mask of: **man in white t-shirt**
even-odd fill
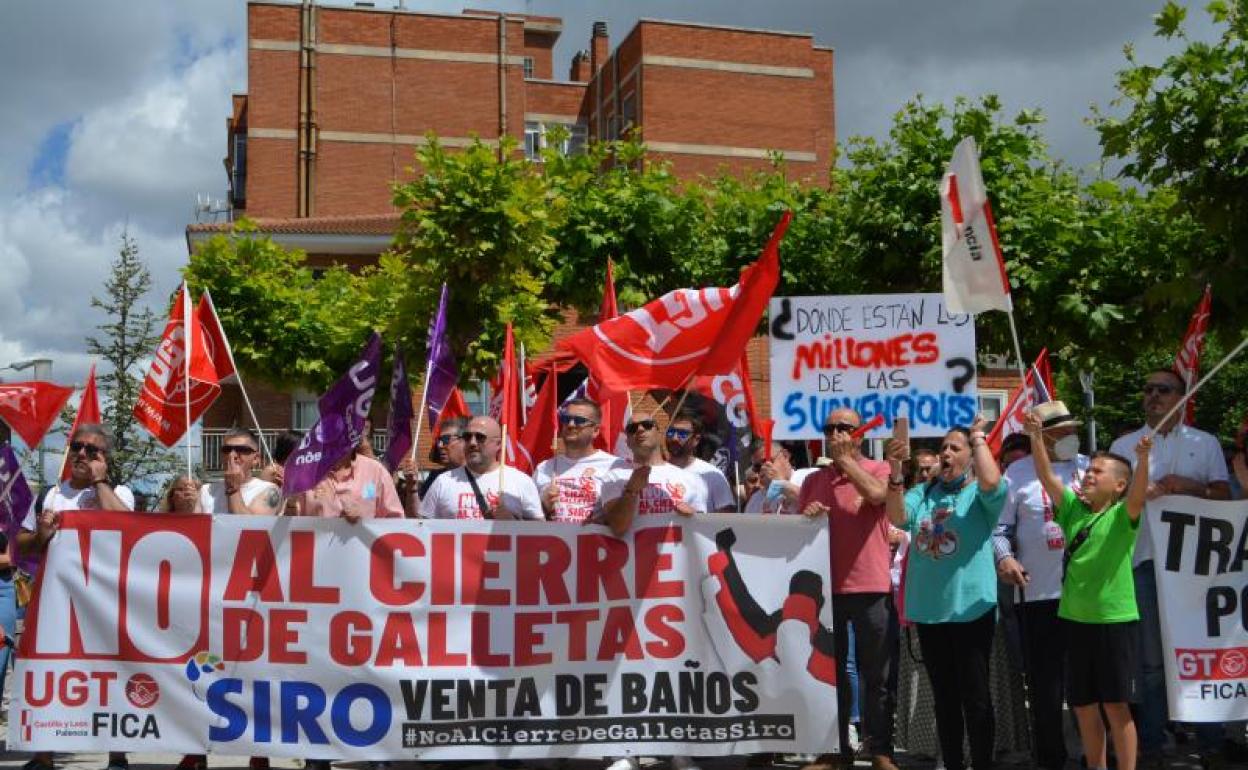
[[[559,435],[563,442],[564,452],[540,464],[534,474],[534,480],[541,496],[542,508],[549,520],[578,523],[599,514],[602,487],[610,472],[617,467],[627,467],[627,463],[612,454],[594,449],[593,444],[600,430],[601,412],[597,404],[588,399],[578,398],[567,402],[559,412]]]
[[[281,493],[276,485],[253,476],[253,472],[259,465],[260,455],[258,442],[253,433],[245,428],[233,428],[224,437],[220,448],[224,478],[202,486],[200,490],[200,510],[207,513],[222,513],[264,515],[275,515],[282,506]]]
[[[697,476],[664,461],[657,422],[652,418],[630,421],[625,427],[627,445],[632,453],[632,463],[614,470],[602,490],[602,520],[618,537],[628,532],[637,514],[674,513],[687,516],[707,510],[707,493],[705,483]],[[615,759],[608,764],[607,770],[640,770],[640,765],[636,756]],[[672,756],[671,763],[672,770],[698,770],[696,763],[689,756]]]
[[[735,496],[725,475],[716,466],[697,457],[696,451],[701,441],[701,424],[697,415],[683,410],[673,417],[665,433],[665,445],[671,464],[700,478],[707,488],[707,512],[729,512],[735,509]]]
[[[1117,439],[1109,450],[1135,463],[1134,447],[1147,430],[1156,429],[1149,464],[1149,499],[1171,494],[1219,500],[1231,499],[1225,457],[1215,436],[1182,423],[1185,411],[1181,408],[1163,424],[1162,420],[1185,394],[1187,384],[1177,372],[1166,368],[1149,372],[1143,387],[1143,402],[1146,425]],[[1167,717],[1164,659],[1161,644],[1160,621],[1148,514],[1141,519],[1134,552],[1135,593],[1140,617],[1139,681],[1140,695],[1136,720],[1141,767],[1159,766]],[[1203,754],[1220,750],[1224,730],[1220,723],[1197,724],[1197,735]]]
[[[489,417],[474,417],[462,434],[465,455],[465,465],[440,474],[420,503],[420,515],[425,518],[496,519],[544,519],[540,497],[532,478],[511,466],[502,466],[502,487],[500,495],[500,471],[501,429],[497,421]],[[484,513],[478,499],[485,501]]]
[[[17,540],[20,551],[30,554],[44,552],[59,528],[62,512],[84,510],[130,511],[134,506],[134,494],[124,485],[113,486],[109,481],[109,456],[114,445],[110,433],[101,425],[89,423],[80,425],[70,437],[66,455],[71,474],[69,479],[50,489],[44,499],[42,509],[37,518],[32,508],[23,521]],[[24,766],[28,768],[52,768],[51,752],[38,752]],[[125,753],[110,752],[107,767],[113,770],[129,767]]]
[[[764,446],[758,447],[754,453],[753,464],[759,470],[761,487],[748,500],[744,509],[744,513],[785,514],[798,514],[797,502],[803,480],[811,474],[817,472],[817,468],[794,469],[790,449],[776,442],[772,447],[772,456],[766,459]]]
[[[1004,475],[1009,483],[1009,495],[992,538],[999,579],[1022,590],[1022,602],[1016,606],[1022,617],[1020,626],[1038,766],[1044,770],[1059,770],[1066,764],[1067,754],[1063,737],[1065,631],[1057,615],[1061,592],[1063,556],[1066,544],[1062,530],[1055,520],[1056,501],[1051,501],[1037,477],[1033,458],[1029,454],[1009,464]],[[1080,453],[1077,427],[1081,424],[1060,400],[1037,405],[1034,410],[1043,427],[1042,436],[1055,473],[1071,488],[1078,491],[1090,459]]]

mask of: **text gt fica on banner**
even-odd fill
[[[593,757],[634,753],[715,755],[827,751],[836,745],[836,700],[825,522],[725,515],[674,520],[654,515],[623,539],[598,528],[524,522],[374,521],[353,526],[341,520],[79,512],[66,515],[48,556],[23,634],[11,708],[11,750],[218,752],[237,755],[394,759]]]
[[[891,434],[894,418],[907,416],[912,437],[942,436],[950,427],[970,425],[977,412],[975,329],[972,315],[949,313],[940,294],[773,297],[769,306],[771,407],[776,439],[813,439],[818,437],[829,413],[844,406],[856,410],[865,422],[881,414],[885,422],[866,435],[870,438],[884,438]]]
[[[1218,722],[1248,719],[1248,518],[1248,501],[1220,502],[1187,497],[1169,496],[1150,501],[1147,512],[1155,556],[1154,560],[1162,619],[1162,636],[1170,716],[1177,721]]]

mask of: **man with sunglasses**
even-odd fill
[[[603,521],[619,536],[629,530],[636,515],[671,513],[689,515],[707,510],[707,488],[700,478],[665,461],[660,443],[658,425],[653,417],[629,422],[625,427],[627,444],[633,456],[631,465],[617,468],[603,486],[602,495]]]
[[[594,448],[593,444],[599,432],[601,420],[600,407],[590,399],[578,398],[566,402],[559,413],[559,435],[565,450],[540,464],[534,474],[534,481],[541,494],[542,508],[549,520],[579,523],[598,514],[603,483],[614,469],[627,467],[627,463],[612,454]]]
[[[112,486],[108,476],[108,458],[113,446],[111,434],[101,425],[89,423],[78,426],[70,438],[67,457],[71,473],[70,478],[49,490],[38,518],[33,509],[26,515],[18,535],[18,548],[25,553],[43,553],[59,528],[62,511],[86,510],[131,511],[134,507],[134,494],[124,485]],[[51,752],[39,752],[23,765],[23,770],[53,770],[53,760]],[[129,770],[125,753],[109,752],[107,770]]]
[[[473,417],[462,434],[465,456],[465,465],[441,474],[421,501],[420,514],[425,518],[474,519],[544,519],[540,498],[532,478],[511,466],[502,467],[502,487],[500,495],[500,476],[501,426],[491,417]]]
[[[221,513],[263,515],[274,515],[281,509],[282,503],[280,489],[274,484],[256,477],[252,473],[260,464],[260,452],[258,442],[251,430],[239,427],[231,429],[223,438],[221,448],[223,479],[202,486],[200,492],[200,510],[209,513]]]
[[[1135,461],[1134,448],[1150,429],[1156,429],[1149,465],[1148,499],[1172,494],[1219,500],[1231,499],[1225,457],[1215,436],[1183,423],[1184,410],[1180,409],[1163,424],[1162,420],[1184,395],[1186,388],[1183,378],[1172,369],[1157,369],[1147,375],[1143,389],[1144,426],[1119,438],[1112,444],[1110,451]],[[1164,660],[1161,644],[1160,621],[1149,520],[1146,514],[1141,520],[1134,553],[1134,576],[1136,600],[1140,617],[1140,645],[1137,678],[1141,689],[1136,720],[1141,768],[1163,767],[1164,729],[1167,718]],[[1224,730],[1220,723],[1197,725],[1197,735],[1202,754],[1212,756],[1221,750]]]
[[[735,509],[736,501],[732,488],[723,472],[712,464],[696,456],[696,452],[701,440],[701,424],[697,414],[683,411],[673,417],[665,433],[665,447],[671,464],[700,478],[707,488],[708,498],[708,510],[715,512],[729,512]]]
[[[465,456],[462,435],[469,422],[469,417],[457,416],[442,420],[437,429],[437,436],[430,450],[429,459],[442,467],[429,472],[418,489],[418,495],[421,500],[425,497],[437,477],[464,464]]]
[[[893,615],[889,522],[884,505],[890,482],[890,465],[861,456],[861,439],[852,435],[862,421],[853,409],[841,408],[829,414],[823,429],[832,462],[804,480],[797,506],[808,517],[828,516],[829,523],[833,624],[839,681],[849,682],[846,664],[849,648],[847,625],[852,622],[867,749],[873,770],[897,770],[892,758],[896,691],[890,688],[891,649],[896,645]],[[804,770],[828,770],[851,767],[854,759],[848,751],[852,690],[847,686],[838,688],[841,755],[824,755]]]

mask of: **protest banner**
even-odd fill
[[[884,422],[867,434],[867,438],[887,438],[896,416],[908,417],[912,437],[942,436],[950,427],[971,424],[977,412],[975,332],[972,315],[949,313],[940,294],[774,297],[770,306],[770,371],[772,416],[776,421],[774,438],[781,440],[821,438],[821,429],[828,414],[840,407],[854,408],[865,422],[883,414]]]
[[[829,556],[826,521],[723,515],[692,518],[649,516],[622,539],[599,527],[502,521],[372,520],[355,525],[332,519],[89,512],[68,512],[50,548],[22,636],[11,704],[10,750],[216,752],[234,755],[426,760],[827,751],[836,747],[836,697],[829,587],[824,580]]]
[[[1166,496],[1149,502],[1147,512],[1152,540],[1160,610],[1170,718],[1186,722],[1218,722],[1248,719],[1248,564],[1248,501],[1221,502],[1183,496]]]

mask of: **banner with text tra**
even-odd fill
[[[825,520],[749,516],[645,517],[622,539],[599,527],[511,521],[369,521],[354,526],[342,520],[97,512],[68,512],[49,550],[20,644],[10,711],[9,750],[213,752],[236,755],[386,760],[824,752],[836,747],[836,698]]]
[[[771,416],[775,421],[775,439],[820,439],[823,424],[831,412],[844,406],[858,411],[864,423],[881,414],[884,422],[867,434],[868,439],[890,436],[895,417],[907,417],[912,437],[943,436],[951,426],[969,426],[978,412],[974,316],[949,313],[941,294],[772,297],[769,310]]]
[[[1219,502],[1183,496],[1167,496],[1148,502],[1148,528],[1152,538],[1161,617],[1163,651],[1170,717],[1180,722],[1222,722],[1248,719],[1248,501]]]

